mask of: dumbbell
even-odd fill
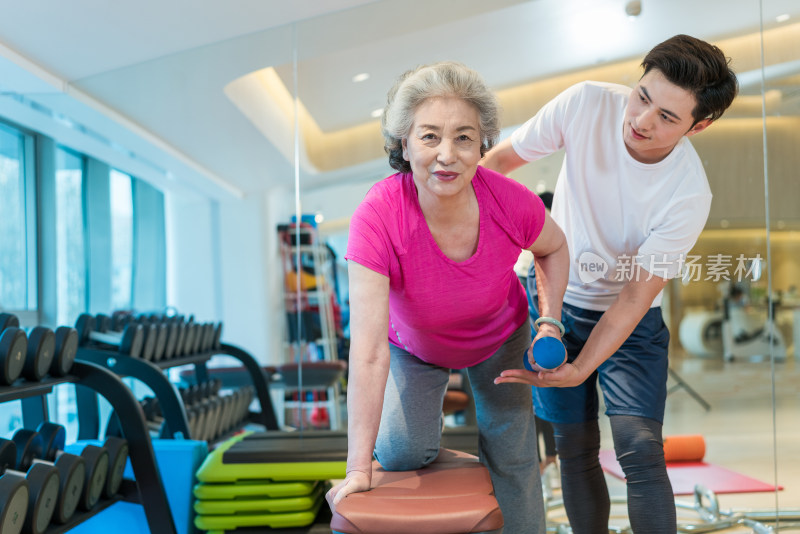
[[[55,333],[49,328],[41,326],[36,326],[27,331],[27,347],[26,358],[21,375],[30,381],[39,381],[47,375],[51,368],[55,355],[56,342],[55,339]]]
[[[164,430],[165,419],[162,412],[157,398],[151,397],[146,397],[139,402],[144,414],[147,427],[151,434],[160,437]],[[197,439],[198,432],[197,427],[200,422],[199,417],[200,411],[186,406],[186,413],[189,433],[193,439]],[[106,435],[116,435],[122,432],[118,428],[118,417],[113,412],[106,430]]]
[[[38,433],[26,430],[19,430],[13,435],[12,442],[16,451],[15,461],[18,469],[23,470],[38,466],[54,470],[58,473],[57,495],[53,502],[54,513],[52,515],[52,522],[59,524],[65,524],[73,516],[78,506],[85,484],[86,464],[83,458],[69,454],[62,455],[53,462],[44,461],[39,457],[43,454],[44,446],[44,441]]]
[[[176,354],[176,350],[179,334],[179,329],[177,324],[173,322],[169,322],[164,324],[167,334],[167,341],[162,359],[172,359]]]
[[[153,357],[154,362],[160,361],[164,358],[168,341],[169,331],[168,325],[162,323],[153,325],[156,330],[155,347]]]
[[[174,338],[177,334],[177,330],[170,330],[167,324],[158,320],[152,315],[141,314],[137,318],[127,314],[124,319],[114,320],[113,315],[111,321],[112,329],[118,331],[122,331],[125,325],[132,324],[137,324],[141,325],[145,333],[144,345],[142,351],[141,358],[150,361],[158,361],[162,360],[167,352],[167,347],[170,343],[174,353],[175,340]],[[173,339],[169,338],[173,335]]]
[[[40,534],[46,530],[50,523],[57,505],[60,484],[59,471],[54,467],[41,464],[32,465],[20,452],[15,440],[0,439],[0,470],[3,474],[3,478],[9,475],[14,475],[24,478],[29,490],[29,495],[22,532]]]
[[[183,350],[182,351],[183,355],[191,355],[195,353],[194,348],[196,333],[196,325],[192,322],[190,322],[185,324],[185,334]]]
[[[212,345],[210,349],[215,351],[221,349],[221,339],[223,324],[220,322],[215,325],[214,330],[214,336]]]
[[[87,467],[92,470],[92,459],[98,457],[99,461],[97,469],[101,469],[104,452],[108,459],[108,467],[104,478],[99,472],[93,477],[86,477],[102,487],[101,495],[108,499],[119,493],[128,458],[129,449],[127,440],[119,436],[107,436],[102,445],[86,444],[79,442],[65,447],[67,432],[63,426],[52,423],[45,422],[39,425],[39,431],[45,443],[45,457],[57,457],[65,451],[75,453],[80,452],[80,457],[87,459]],[[92,474],[87,470],[87,475]],[[74,449],[81,447],[79,451]]]
[[[19,534],[22,530],[24,526],[30,498],[30,490],[25,478],[16,474],[6,473],[8,474],[0,474],[0,533]]]
[[[149,430],[160,435],[164,422],[164,418],[157,398],[153,397],[147,397],[139,401],[143,411],[147,425]]]
[[[55,377],[66,376],[71,370],[76,356],[79,343],[79,337],[78,332],[75,328],[64,326],[58,326],[54,332],[55,342],[55,354],[50,369],[50,374]]]
[[[86,445],[79,455],[70,454],[64,451],[65,430],[62,426],[53,423],[45,422],[39,426],[39,431],[21,430],[17,431],[13,438],[18,448],[27,448],[29,457],[41,462],[55,465],[63,456],[73,460],[76,456],[84,461],[84,481],[81,492],[74,493],[69,495],[70,499],[77,497],[77,507],[85,511],[91,510],[95,505],[103,493],[109,471],[109,454],[107,448],[90,445]]]
[[[88,314],[81,314],[76,323],[76,329],[78,332],[80,346],[90,345],[93,341],[101,346],[112,347],[119,351],[122,354],[137,358],[141,357],[145,339],[145,334],[142,327],[137,324],[130,323],[126,325],[121,333],[111,332],[100,332],[96,331],[96,318]]]
[[[543,371],[549,372],[554,370],[561,366],[567,359],[567,353],[562,341],[554,337],[546,336],[538,339],[534,344],[532,350],[532,355],[537,366]],[[523,355],[523,363],[526,369],[530,371],[536,372],[532,367],[528,358],[527,351]]]
[[[86,445],[81,452],[81,457],[88,459],[102,456],[102,452],[97,449],[104,449],[108,456],[108,467],[102,492],[102,497],[109,498],[117,494],[122,483],[123,476],[129,454],[129,448],[127,440],[120,437],[107,437],[101,447]],[[42,422],[37,429],[44,442],[44,460],[52,460],[60,456],[65,449],[66,429],[61,425],[48,422]],[[87,466],[91,467],[91,462],[87,462]]]
[[[140,324],[143,332],[143,340],[141,352],[139,356],[142,360],[153,361],[155,357],[157,339],[158,335],[157,328],[153,325],[146,322],[136,321],[129,321],[129,324]],[[114,323],[112,317],[102,314],[98,314],[95,318],[94,327],[94,331],[103,334],[119,335],[124,331],[125,327],[120,331],[116,331],[112,329]]]
[[[26,380],[33,381],[39,381],[47,375],[50,370],[55,354],[55,333],[49,328],[41,326],[36,326],[26,331],[27,342],[26,355],[21,374]],[[9,326],[19,328],[19,322],[17,317],[6,313],[6,317],[1,321]]]
[[[0,316],[0,348],[0,385],[9,385],[16,381],[22,373],[26,363],[27,345],[27,337],[24,331],[19,328],[19,322],[17,317],[10,314],[2,313]]]

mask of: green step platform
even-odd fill
[[[261,436],[268,433],[245,432],[226,441],[207,456],[197,473],[197,479],[203,483],[233,483],[250,480],[269,481],[313,481],[333,479],[341,479],[345,478],[347,449],[345,435],[332,439],[328,437],[313,437],[313,432],[295,438]]]

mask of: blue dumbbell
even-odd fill
[[[548,336],[540,338],[534,343],[533,350],[533,356],[536,363],[543,371],[551,371],[557,368],[567,361],[567,355],[565,347],[561,341],[557,338]],[[530,371],[534,371],[529,362],[526,350],[523,354],[523,362],[526,369]]]

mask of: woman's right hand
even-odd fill
[[[349,494],[358,492],[369,491],[371,483],[371,473],[368,474],[362,471],[355,470],[348,473],[345,479],[334,486],[326,493],[326,499],[333,514],[337,504]]]

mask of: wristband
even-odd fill
[[[555,318],[547,317],[542,316],[535,320],[534,325],[536,327],[537,331],[541,323],[547,323],[552,324],[558,327],[561,336],[565,335],[565,328],[561,322]]]

